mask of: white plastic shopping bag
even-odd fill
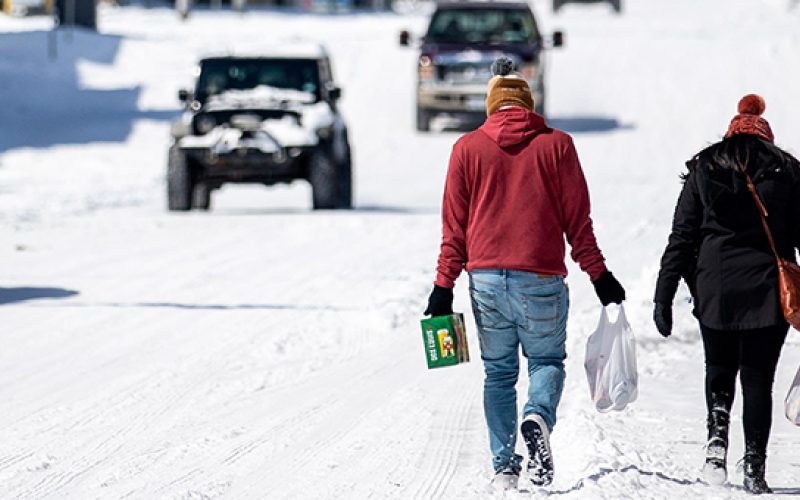
[[[588,339],[586,351],[585,367],[592,399],[598,411],[603,412],[614,410],[621,410],[638,398],[638,375],[636,362],[635,339],[631,328],[625,316],[624,307],[620,304],[617,319],[613,323],[609,321],[607,310],[603,307],[600,320],[596,330]]]
[[[788,420],[794,424],[800,426],[800,368],[799,368],[792,384],[785,400],[785,414]]]

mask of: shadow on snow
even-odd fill
[[[223,311],[240,310],[279,310],[302,311],[358,311],[363,309],[350,307],[301,305],[285,304],[199,304],[168,302],[134,302],[130,303],[110,302],[98,302],[86,303],[74,302],[64,306],[79,308],[95,308],[99,307],[118,308],[172,309],[185,310]],[[2,289],[0,289],[0,306],[2,303]]]
[[[790,496],[788,495],[796,496],[800,495],[800,488],[772,488],[773,492],[773,494],[778,495],[785,495]]]
[[[571,134],[592,133],[610,132],[618,130],[631,130],[635,128],[633,124],[624,124],[620,122],[615,118],[601,117],[558,117],[546,120],[549,126]]]
[[[546,120],[547,125],[552,128],[561,130],[570,134],[597,133],[605,133],[620,130],[631,130],[636,127],[632,124],[622,123],[617,119],[612,117],[594,116],[564,116],[562,117],[548,117]],[[484,118],[460,121],[458,120],[442,120],[438,123],[439,127],[434,127],[444,132],[452,132],[465,133],[476,129],[483,124]]]
[[[59,299],[68,298],[79,294],[76,291],[58,288],[41,288],[26,287],[22,288],[0,288],[0,306],[2,305],[33,300],[48,299]]]
[[[84,66],[84,70],[104,72],[113,80],[111,65],[116,57],[123,39],[115,35],[105,35],[79,29],[74,30],[40,31],[0,34],[0,107],[3,111],[3,119],[0,123],[0,153],[13,149],[26,147],[41,148],[65,144],[81,144],[95,142],[123,142],[128,138],[137,120],[172,120],[180,114],[179,110],[145,111],[137,109],[141,90],[139,86],[120,88],[87,88],[82,84],[78,66]]]
[[[665,481],[679,485],[687,486],[694,485],[701,485],[706,484],[698,480],[691,480],[674,478],[660,472],[643,471],[634,465],[630,465],[619,469],[601,468],[598,472],[580,480],[571,488],[564,490],[557,490],[547,491],[547,496],[558,495],[564,495],[576,492],[584,488],[589,483],[595,483],[604,477],[614,473],[621,473],[634,472],[644,476],[655,477]]]
[[[171,215],[175,217],[189,217],[200,216],[205,217],[217,215],[222,216],[252,216],[275,215],[300,215],[306,217],[310,215],[325,216],[335,215],[344,217],[350,214],[362,215],[367,214],[429,215],[440,213],[440,208],[436,206],[407,207],[395,205],[381,205],[370,203],[363,205],[357,205],[350,209],[337,209],[315,210],[310,207],[306,208],[227,208],[215,209],[210,212],[200,215],[179,213]]]

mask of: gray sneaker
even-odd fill
[[[506,466],[497,471],[491,482],[491,485],[493,489],[500,492],[517,489],[519,477],[519,469],[516,469],[510,466]]]
[[[531,481],[536,486],[547,486],[552,483],[554,475],[554,470],[552,454],[549,439],[549,431],[547,426],[542,417],[536,414],[526,416],[521,426],[521,433],[528,449],[529,457],[527,468]]]

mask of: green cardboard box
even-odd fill
[[[428,318],[421,321],[424,344],[428,368],[435,368],[469,362],[469,353],[463,316],[462,312],[450,315]]]

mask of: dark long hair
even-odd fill
[[[723,169],[740,170],[740,165],[750,166],[750,160],[760,154],[775,160],[783,167],[800,168],[800,164],[796,158],[772,143],[752,134],[736,134],[709,146],[698,153],[686,163],[688,171],[680,176],[684,181],[690,172],[702,164],[707,165],[711,169]]]

